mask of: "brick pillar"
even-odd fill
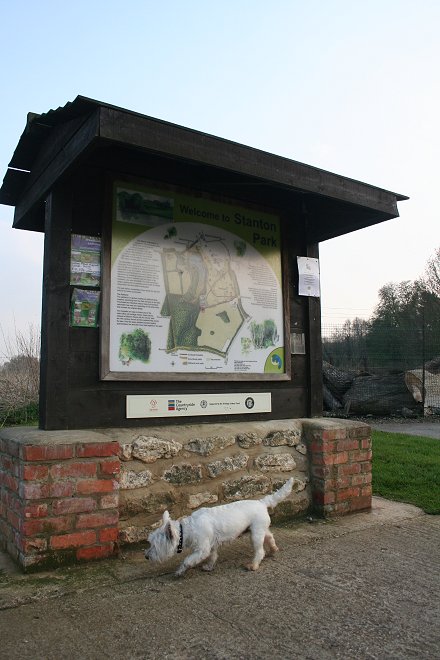
[[[0,430],[0,545],[26,570],[85,560],[111,556],[117,552],[118,523],[119,518],[118,477],[120,469],[119,444],[98,433],[85,431],[42,431],[26,428]]]
[[[311,465],[312,500],[315,511],[327,517],[346,514],[371,508],[372,490],[372,472],[371,429],[368,425],[358,422],[343,420],[312,419],[303,421],[304,438],[308,448]]]

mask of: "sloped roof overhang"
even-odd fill
[[[204,168],[215,177],[220,174],[224,182],[226,174],[237,193],[262,187],[272,200],[282,198],[285,206],[292,199],[302,198],[313,211],[310,216],[308,235],[310,240],[318,242],[399,216],[397,202],[408,198],[402,195],[247,146],[87,98],[78,96],[74,101],[41,115],[29,113],[26,126],[9,164],[0,192],[0,203],[15,206],[14,227],[44,232],[42,208],[48,192],[65,173],[87,161],[96,150],[112,147],[133,150],[141,154],[174,160]]]

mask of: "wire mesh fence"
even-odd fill
[[[431,323],[420,322],[405,325],[377,323],[357,319],[339,325],[322,323],[323,353],[324,409],[331,412],[359,415],[394,416],[440,415],[440,339],[438,328]]]

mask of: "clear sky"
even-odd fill
[[[41,113],[65,104],[79,94],[259,148],[409,196],[411,200],[399,203],[400,218],[320,244],[324,323],[369,316],[377,302],[377,292],[385,282],[417,279],[440,242],[437,198],[440,107],[440,2],[436,0],[307,0],[221,0],[169,0],[160,3],[152,0],[78,0],[68,3],[56,1],[0,0],[0,51],[2,67],[0,118],[0,182],[26,123],[27,111]],[[12,229],[13,208],[0,205],[0,327],[5,335],[40,321],[43,236]]]

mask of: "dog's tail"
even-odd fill
[[[292,490],[294,479],[290,478],[279,490],[259,500],[269,508],[274,508],[282,501],[288,497]]]

